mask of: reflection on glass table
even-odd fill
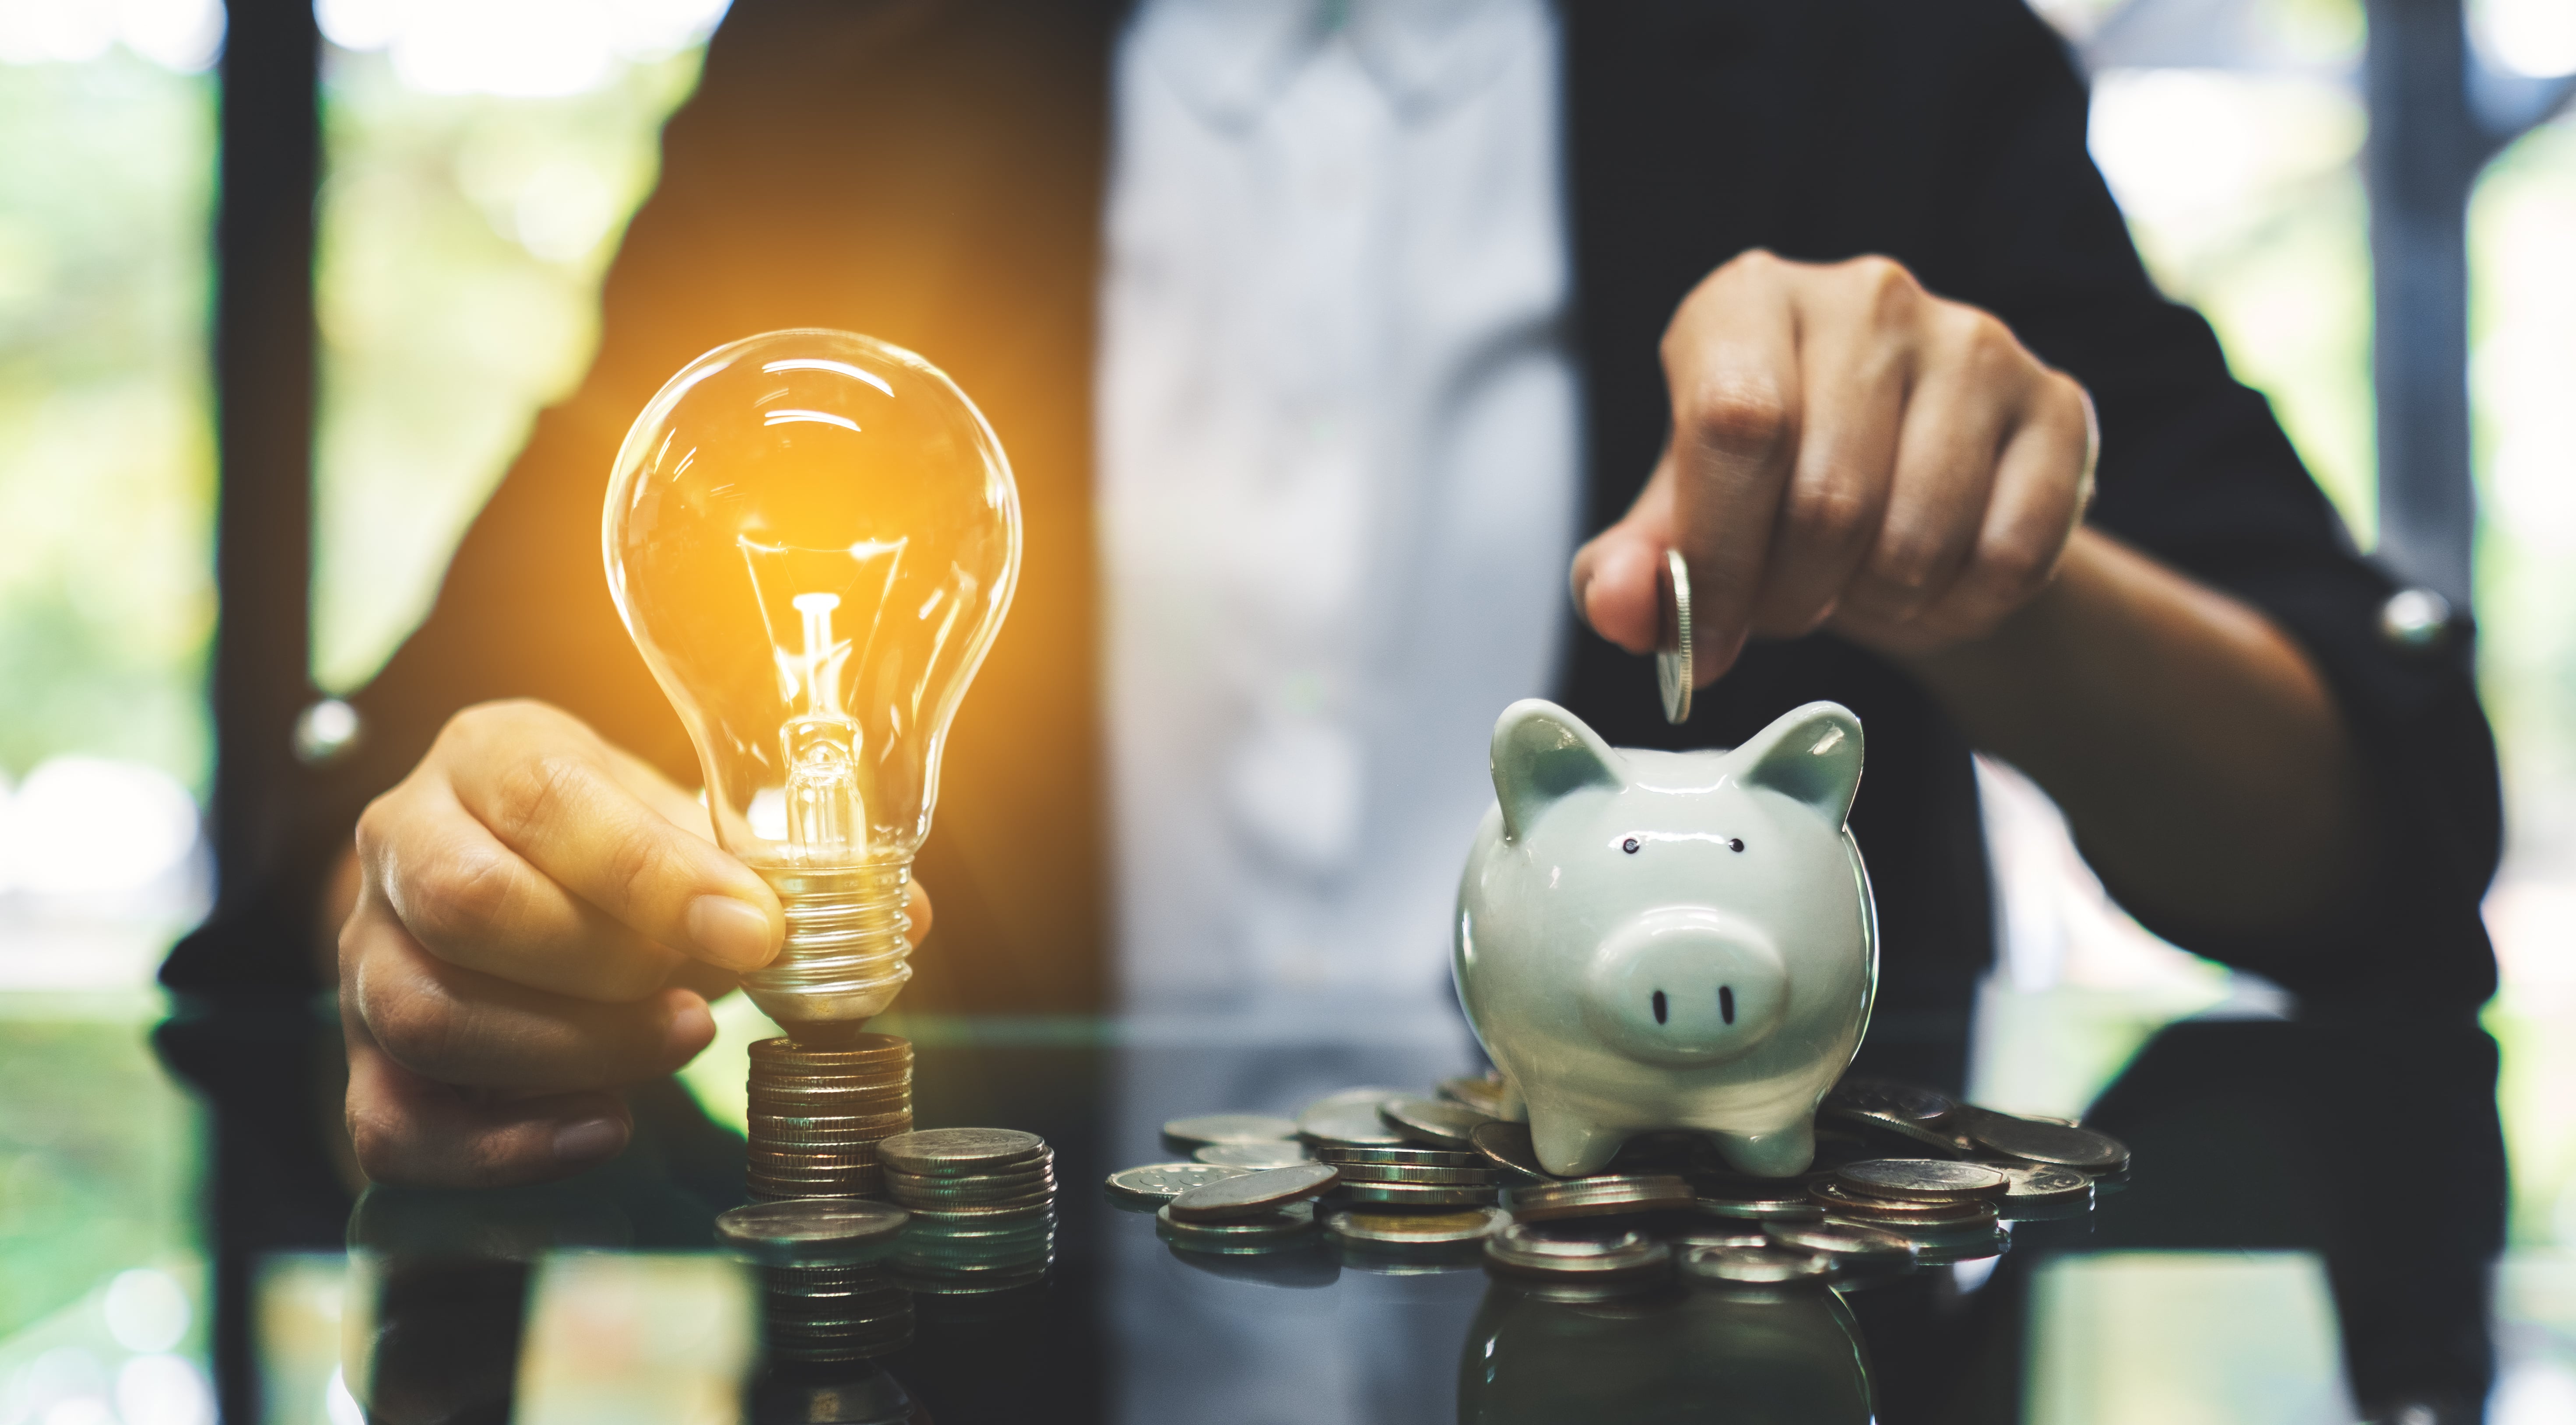
[[[915,1083],[919,1124],[1008,1126],[1046,1139],[1059,1185],[1042,1281],[955,1290],[985,1258],[954,1231],[888,1243],[881,1258],[770,1275],[721,1251],[715,1216],[743,1201],[743,1143],[670,1084],[640,1093],[636,1145],[620,1160],[564,1184],[495,1193],[367,1192],[350,1212],[318,1136],[314,1075],[329,1065],[326,1023],[207,1014],[163,1027],[163,1056],[208,1093],[215,1119],[218,1386],[278,1425],[474,1420],[1151,1421],[1212,1417],[1367,1422],[1449,1420],[2297,1421],[2474,1419],[2491,1370],[2481,1308],[2502,1219],[2492,1043],[2474,1026],[2315,1021],[2184,1022],[2161,1033],[2085,1118],[2135,1150],[2129,1183],[2083,1216],[2014,1225],[2007,1252],[1822,1283],[1713,1282],[1688,1270],[1594,1300],[1486,1266],[1483,1254],[1383,1254],[1310,1231],[1278,1253],[1192,1251],[1101,1187],[1110,1172],[1176,1158],[1162,1125],[1196,1113],[1287,1113],[1350,1084],[1425,1086],[1474,1070],[1458,1043],[1338,1043],[1195,1036],[1186,1042],[1144,1039],[1102,1022],[1035,1035],[970,1024],[920,1036]]]

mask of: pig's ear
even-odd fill
[[[1864,745],[1861,723],[1851,712],[1836,703],[1818,701],[1786,713],[1735,751],[1742,783],[1776,791],[1824,812],[1837,827],[1843,826],[1862,774]]]
[[[1617,789],[1625,784],[1624,766],[1617,753],[1580,719],[1552,702],[1527,698],[1508,707],[1497,722],[1490,749],[1491,772],[1508,839],[1517,842],[1548,806],[1584,786]]]

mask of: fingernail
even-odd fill
[[[609,1118],[591,1118],[560,1126],[554,1137],[554,1148],[559,1160],[568,1164],[598,1161],[611,1156],[622,1148],[627,1138],[627,1130],[621,1123]]]
[[[708,958],[733,969],[752,969],[766,963],[775,953],[771,921],[760,909],[742,901],[718,895],[704,895],[692,901],[686,915],[687,929],[693,941]]]

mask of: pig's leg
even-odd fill
[[[1507,1072],[1503,1079],[1500,1100],[1500,1116],[1504,1121],[1525,1122],[1529,1115],[1525,1099],[1514,1079]]]
[[[1806,1171],[1814,1157],[1813,1119],[1802,1116],[1782,1130],[1768,1133],[1712,1133],[1727,1162],[1743,1173],[1767,1177],[1784,1177]]]
[[[1535,1154],[1544,1170],[1559,1177],[1589,1174],[1605,1166],[1625,1141],[1627,1130],[1597,1124],[1558,1108],[1536,1104],[1530,1106],[1529,1121]]]

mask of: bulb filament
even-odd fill
[[[783,728],[789,839],[803,865],[825,865],[848,861],[857,848],[861,801],[857,777],[858,727],[840,708],[837,673],[849,650],[832,637],[832,616],[841,599],[830,593],[804,593],[790,601],[802,617],[804,646],[801,659],[806,707],[803,714],[790,719]]]

